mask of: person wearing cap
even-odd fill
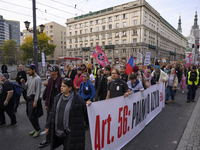
[[[128,74],[125,73],[125,71],[126,67],[124,66],[120,66],[121,71],[120,75],[120,79],[125,81],[126,83],[128,80]]]
[[[149,83],[148,83],[144,74],[139,71],[139,67],[138,66],[134,66],[132,69],[133,73],[132,71],[132,74],[136,74],[138,80],[141,81],[144,88],[145,89],[149,87]],[[129,77],[128,82],[130,79],[130,74]]]
[[[81,82],[83,81],[82,72],[82,68],[80,67],[78,68],[77,69],[77,74],[74,79],[73,84],[75,91],[78,93],[80,86]]]
[[[152,74],[151,85],[158,84],[161,82],[165,82],[168,81],[168,76],[165,72],[161,70],[159,64],[158,66],[159,62],[158,64],[154,63],[156,64],[154,68],[156,69],[152,72],[151,76]]]
[[[189,71],[186,78],[186,86],[188,87],[187,100],[186,102],[189,103],[190,101],[195,102],[194,100],[195,98],[197,88],[199,85],[199,72],[196,71],[196,66],[193,66],[192,69],[192,71]]]
[[[99,68],[98,69],[98,64],[95,64],[94,74],[93,72],[94,76],[95,79],[97,76],[97,72]]]
[[[17,123],[14,109],[15,101],[13,94],[14,90],[14,88],[11,82],[8,81],[9,77],[9,74],[7,73],[3,73],[1,76],[1,80],[3,83],[3,84],[0,88],[0,128],[3,127],[7,126],[6,125],[5,115],[4,113],[5,111],[11,120],[11,124],[10,124],[6,127],[12,127],[17,125]]]
[[[39,123],[39,119],[37,119],[43,115],[43,113],[41,104],[41,100],[40,98],[42,83],[41,78],[37,75],[36,70],[37,69],[35,65],[36,64],[29,64],[31,65],[27,66],[27,71],[30,77],[28,79],[26,83],[25,84],[25,80],[23,78],[19,81],[22,83],[22,87],[26,90],[27,90],[27,114],[30,121],[34,129],[33,131],[28,134],[31,136],[33,136],[33,138],[39,137],[41,130]]]
[[[52,109],[53,104],[55,96],[56,97],[60,92],[61,94],[61,86],[63,79],[61,76],[59,69],[59,67],[57,66],[52,66],[50,69],[49,67],[50,73],[51,78],[48,81],[46,93],[45,105],[45,109],[47,112],[47,119],[45,120],[48,120],[49,115]],[[50,134],[46,134],[46,139],[40,143],[39,144],[38,146],[42,148],[43,147],[50,145],[51,141],[50,140]]]

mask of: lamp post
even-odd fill
[[[33,30],[29,30],[29,28],[30,22],[26,21],[24,22],[25,24],[25,28],[26,26],[27,31],[32,32],[33,32],[33,42],[34,46],[33,44],[34,56],[34,64],[36,65],[37,69],[37,73],[39,76],[38,63],[38,50],[37,43],[38,43],[37,39],[37,35],[36,22],[36,0],[32,0],[33,10]],[[41,34],[44,30],[44,28],[45,26],[41,24],[40,26]]]

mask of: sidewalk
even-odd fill
[[[200,99],[199,94],[197,94],[195,95],[199,97],[196,105],[190,118],[186,128],[181,139],[177,148],[177,150],[200,150]]]

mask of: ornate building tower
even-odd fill
[[[177,31],[178,30],[181,34],[182,33],[181,22],[181,16],[179,16],[178,27]]]

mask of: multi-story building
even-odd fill
[[[55,22],[50,22],[45,24],[44,23],[45,27],[43,32],[44,32],[51,38],[53,38],[48,42],[56,45],[56,47],[54,52],[55,53],[49,56],[46,56],[47,58],[46,62],[53,63],[57,62],[58,58],[58,57],[62,57],[66,56],[66,27],[59,24]],[[26,30],[23,30],[23,38],[25,38],[27,36],[33,36],[33,34]],[[39,26],[37,26],[37,30],[39,30]],[[33,28],[30,28],[30,30],[33,30]]]
[[[4,19],[3,16],[0,15],[0,62],[1,60],[1,51],[2,51],[1,47],[3,43],[3,40],[6,40],[4,41],[11,39],[12,39],[17,42],[17,48],[19,48],[20,44],[20,23],[19,21],[7,20]]]
[[[137,56],[137,52],[142,53],[144,58],[146,52],[151,52],[151,62],[155,61],[156,56],[158,56],[158,59],[165,57],[167,61],[177,59],[175,60],[180,60],[184,59],[187,42],[186,38],[179,32],[170,24],[151,6],[144,0],[138,0],[102,10],[98,11],[72,18],[67,19],[67,55],[73,57],[83,57],[84,62],[94,63],[95,61],[92,55],[96,45],[98,44],[105,53],[107,55],[108,59],[111,64],[120,62],[127,59],[131,54],[135,59]]]

